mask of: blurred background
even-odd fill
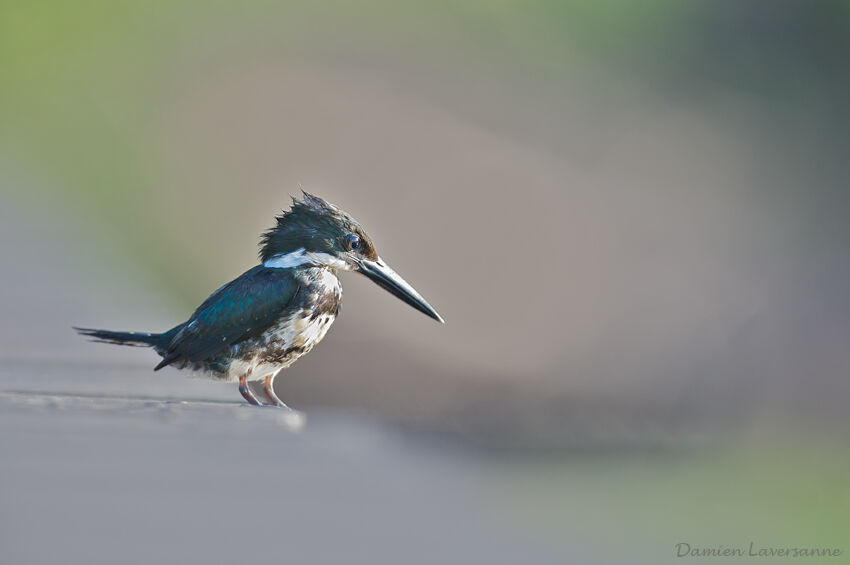
[[[364,224],[384,258],[431,302],[448,322],[440,327],[357,275],[344,275],[343,311],[322,345],[276,379],[277,393],[298,409],[343,419],[340,429],[370,421],[366,436],[401,433],[406,440],[382,450],[381,469],[391,475],[425,457],[443,479],[493,484],[481,498],[498,500],[508,522],[442,547],[470,546],[463,560],[492,562],[475,552],[496,532],[531,531],[547,540],[527,542],[557,562],[570,555],[586,562],[664,562],[681,540],[696,545],[845,545],[850,525],[850,379],[850,191],[848,185],[850,3],[843,1],[520,1],[210,2],[137,3],[85,0],[73,3],[8,1],[0,5],[0,339],[4,390],[136,394],[239,400],[235,387],[192,381],[172,370],[149,374],[157,359],[150,351],[91,345],[69,330],[71,325],[160,332],[181,322],[211,291],[255,264],[258,237],[302,187],[341,206]],[[442,512],[422,516],[417,531],[453,523],[451,498]],[[77,406],[64,415],[51,442],[62,436],[91,408]],[[9,509],[27,506],[6,488],[3,523],[17,523]],[[31,409],[14,404],[21,413],[8,430],[26,427]],[[121,414],[108,410],[91,420],[108,428]],[[322,441],[345,443],[328,423]],[[377,509],[364,523],[386,524],[387,514]],[[0,473],[7,480],[28,474],[25,466]],[[183,419],[187,442],[200,431]],[[412,549],[399,541],[395,562]],[[34,443],[19,441],[21,460]]]

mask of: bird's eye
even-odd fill
[[[361,247],[361,241],[360,237],[354,234],[349,234],[351,235],[346,236],[345,241],[346,247],[351,251],[358,251]]]

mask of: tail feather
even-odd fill
[[[143,347],[151,347],[157,344],[163,334],[140,332],[126,332],[74,327],[79,334],[93,338],[93,341],[123,345]]]

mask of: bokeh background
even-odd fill
[[[278,393],[292,405],[355,425],[367,419],[383,433],[411,434],[374,461],[390,476],[423,457],[450,483],[462,461],[464,482],[488,481],[510,521],[440,545],[473,562],[492,532],[531,531],[547,540],[529,545],[586,562],[664,562],[680,540],[699,545],[850,546],[850,415],[850,191],[848,185],[850,5],[847,1],[548,1],[114,2],[4,2],[0,7],[0,344],[5,390],[174,395],[189,386],[194,397],[238,400],[235,388],[191,381],[173,371],[148,374],[156,359],[149,351],[90,345],[70,331],[70,325],[160,331],[181,322],[211,291],[256,263],[256,239],[301,186],[342,206],[365,225],[383,257],[430,301],[448,322],[440,327],[357,275],[345,275],[343,312],[321,346],[277,378]],[[451,527],[458,500],[446,496],[440,512],[426,513],[415,528]],[[4,523],[17,523],[9,481],[27,467],[6,468]],[[391,520],[380,506],[361,519],[380,530]],[[420,550],[399,541],[393,562]],[[109,410],[93,419],[107,427],[121,414]],[[380,541],[361,555],[383,563]],[[318,441],[343,442],[331,424]],[[317,562],[322,548],[309,546],[300,557]],[[27,426],[29,411],[22,412],[8,430]],[[60,429],[72,434],[78,405]],[[416,513],[416,501],[387,511]],[[305,529],[333,539],[337,529]],[[187,441],[200,432],[184,421]],[[271,476],[285,484],[286,466]]]

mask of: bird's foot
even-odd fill
[[[265,377],[263,390],[267,399],[269,400],[269,404],[265,404],[265,406],[272,406],[282,409],[279,418],[281,422],[292,430],[296,430],[302,428],[306,420],[305,414],[299,411],[293,409],[285,404],[276,394],[273,387],[274,375]]]
[[[261,406],[262,404],[257,398],[249,387],[247,381],[248,376],[250,375],[250,371],[242,375],[239,379],[239,391],[246,401],[253,405],[257,406]]]
[[[263,389],[267,398],[271,402],[270,406],[271,405],[289,410],[294,411],[283,402],[276,394],[273,387],[274,376],[266,376]]]

